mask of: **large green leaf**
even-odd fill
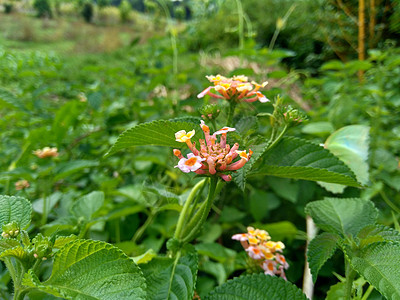
[[[116,299],[147,299],[145,290],[146,288],[145,280],[138,266],[119,249],[107,243],[99,241],[83,240],[76,240],[67,244],[56,253],[51,276],[46,282],[40,282],[34,273],[30,272],[26,274],[23,280],[23,285],[34,287],[53,295],[69,299],[83,299],[81,300],[107,299],[111,300]]]
[[[0,227],[5,224],[11,223],[12,222],[16,222],[21,229],[25,229],[29,226],[31,219],[32,210],[32,206],[30,202],[26,199],[22,197],[8,196],[4,195],[0,195]]]
[[[357,181],[355,175],[343,162],[333,155],[327,150],[320,146],[299,138],[287,137],[281,140],[277,145],[265,154],[265,158],[264,165],[253,176],[269,175],[288,178],[321,181],[359,187],[360,185]]]
[[[100,191],[95,191],[86,195],[79,199],[73,204],[72,209],[73,214],[78,218],[80,217],[84,217],[86,221],[90,221],[93,217],[94,214],[103,206],[104,200],[104,193]]]
[[[325,263],[334,253],[337,248],[337,243],[340,237],[336,234],[325,232],[315,237],[309,244],[307,252],[307,258],[309,265],[313,278],[314,284],[316,280],[318,273],[320,269]]]
[[[339,234],[339,235],[344,236],[350,234],[354,236],[364,227],[375,223],[378,215],[378,212],[373,203],[369,201],[357,198],[326,198],[323,200],[315,201],[308,203],[305,209],[306,213],[312,217],[317,226],[326,231]]]
[[[388,299],[399,300],[400,298],[400,250],[400,243],[391,243],[382,242],[378,243],[374,243],[362,249],[350,256],[350,260],[353,267],[359,273],[385,297]]]
[[[147,282],[147,299],[150,300],[156,299],[163,300],[167,300],[171,299],[176,300],[192,300],[197,276],[198,260],[197,253],[193,252],[189,252],[188,254],[180,257],[179,255],[175,258],[170,258],[160,257],[154,258],[147,264],[141,266],[142,269]]]
[[[229,281],[210,292],[204,299],[207,300],[267,300],[271,299],[278,300],[305,300],[307,299],[300,289],[293,284],[280,278],[266,275],[262,273],[243,276],[241,276]]]
[[[193,137],[193,141],[196,141],[202,137],[200,126],[192,122],[188,122],[169,120],[157,120],[159,121],[154,121],[137,125],[123,132],[118,138],[116,142],[108,152],[106,156],[113,154],[123,149],[134,146],[152,145],[165,146],[179,148],[183,146],[183,143],[177,142],[175,139],[175,133],[181,130],[186,130],[186,132],[190,131],[194,129],[197,134]]]

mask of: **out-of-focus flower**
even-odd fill
[[[78,94],[78,98],[80,102],[87,102],[87,97],[85,93],[81,92]]]
[[[247,227],[247,233],[236,234],[232,236],[232,239],[239,240],[251,259],[255,260],[264,271],[264,274],[274,276],[278,275],[286,280],[286,276],[284,270],[288,269],[289,265],[284,257],[281,253],[285,246],[282,242],[278,241],[278,242],[271,241],[271,238],[267,231],[253,228],[254,227]]]
[[[33,154],[40,158],[56,157],[59,155],[58,150],[56,147],[50,148],[51,147],[46,147],[42,149],[39,149],[33,152]]]
[[[177,132],[175,135],[177,141],[186,143],[192,152],[188,156],[188,158],[184,158],[180,150],[174,148],[174,155],[181,159],[176,167],[187,173],[191,171],[201,175],[215,175],[220,176],[223,180],[228,181],[232,180],[232,177],[229,173],[229,171],[236,171],[245,165],[247,161],[251,158],[252,152],[250,149],[248,154],[244,151],[237,151],[239,147],[237,143],[231,147],[226,142],[227,133],[235,130],[235,128],[225,127],[211,135],[210,130],[203,120],[201,120],[200,126],[204,133],[205,139],[199,139],[200,150],[197,149],[195,143],[192,143],[190,139],[193,137],[195,131],[193,130],[187,133],[183,130]],[[219,143],[217,141],[217,135],[221,135]]]
[[[30,185],[28,181],[26,180],[20,180],[16,182],[15,185],[15,189],[18,190],[22,190],[29,187]]]
[[[259,91],[260,88],[264,88],[268,82],[264,82],[261,84],[254,82],[248,82],[248,78],[244,75],[234,76],[230,79],[220,75],[212,76],[206,76],[207,79],[215,85],[208,87],[200,93],[197,97],[201,98],[208,95],[214,98],[230,100],[231,101],[236,101],[253,102],[258,100],[263,103],[270,101]],[[212,89],[219,94],[211,92]]]

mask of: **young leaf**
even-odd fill
[[[396,242],[400,242],[400,232],[389,227],[382,225],[370,225],[365,227],[359,232],[357,236],[360,240],[360,248],[364,247],[372,243],[379,242],[385,242],[389,241]]]
[[[344,282],[340,282],[336,284],[331,286],[327,294],[327,296],[325,300],[345,300],[346,298],[346,283]]]
[[[350,234],[354,236],[364,227],[375,223],[377,218],[378,212],[373,203],[372,202],[357,198],[325,198],[324,200],[314,201],[308,204],[305,209],[306,214],[310,215],[318,227],[328,232],[335,233],[344,236]]]
[[[287,137],[281,140],[275,147],[265,154],[265,158],[264,165],[252,176],[269,175],[280,177],[318,181],[342,184],[352,186],[359,187],[360,185],[357,181],[355,176],[351,170],[341,161],[327,150],[320,146],[299,138]]]
[[[354,254],[350,256],[352,267],[358,272],[386,298],[389,299],[400,299],[400,271],[399,267],[400,263],[400,243],[391,243],[381,242],[379,243],[375,243],[363,248]]]
[[[90,221],[95,213],[103,206],[104,200],[104,193],[100,191],[94,191],[84,196],[75,202],[72,207],[72,211],[74,215],[78,218],[80,217],[84,217],[86,221]]]
[[[320,269],[325,263],[334,253],[337,248],[337,243],[340,238],[337,234],[329,233],[325,232],[315,237],[309,244],[307,252],[307,258],[313,278],[313,282],[315,283],[318,273]]]
[[[362,125],[351,125],[342,128],[334,132],[325,142],[325,148],[327,149],[344,162],[354,173],[356,175],[357,181],[364,185],[368,184],[369,178],[369,174],[368,170],[369,168],[367,160],[368,159],[369,135],[369,127]],[[345,187],[340,185],[325,183],[321,185],[329,191],[336,193],[342,193]]]
[[[32,210],[32,206],[30,202],[26,199],[22,197],[8,196],[4,195],[0,195],[0,208],[1,206],[0,215],[0,226],[13,222],[15,222],[19,225],[20,229],[25,229],[29,226],[31,219]]]
[[[118,138],[116,142],[106,154],[106,156],[112,155],[120,150],[133,146],[153,145],[164,146],[179,148],[183,146],[182,143],[176,141],[175,133],[181,130],[190,131],[194,129],[196,133],[192,141],[196,141],[202,137],[200,126],[190,122],[186,122],[169,120],[160,120],[158,121],[154,121],[147,123],[140,124],[124,131]]]
[[[293,284],[280,278],[266,275],[262,273],[242,276],[233,279],[218,287],[209,293],[204,299],[207,300],[241,300],[245,299],[250,300],[268,299],[281,300],[307,300],[306,296],[302,292],[302,291]]]
[[[193,252],[190,252],[181,258],[179,255],[175,258],[170,258],[160,257],[154,258],[147,264],[141,266],[147,282],[147,300],[158,299],[168,299],[191,300],[193,297],[197,275],[198,261],[197,253]]]
[[[15,239],[0,239],[0,254],[4,251],[15,247],[20,246],[20,243]]]
[[[68,299],[105,299],[109,300],[116,299],[147,299],[145,290],[146,288],[145,280],[140,270],[134,262],[130,259],[119,249],[107,243],[99,241],[83,240],[76,240],[67,244],[56,253],[51,276],[46,282],[40,282],[33,272],[26,273],[23,280],[24,285],[36,288],[50,294]]]

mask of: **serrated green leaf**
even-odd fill
[[[59,236],[57,237],[53,246],[53,248],[59,249],[61,248],[68,243],[72,241],[77,239],[77,236],[73,235],[69,235],[71,236]]]
[[[7,257],[13,257],[21,261],[22,262],[26,262],[33,258],[33,256],[29,257],[29,256],[22,246],[16,246],[16,247],[8,249],[0,253],[0,259]]]
[[[244,167],[233,173],[232,174],[233,181],[235,182],[240,189],[244,192],[246,182],[246,178],[249,172],[253,166],[260,158],[265,152],[270,144],[267,142],[262,142],[264,143],[249,146],[249,147],[253,152],[253,154],[250,160],[246,163]]]
[[[19,225],[20,229],[25,229],[29,226],[31,219],[32,210],[32,206],[30,202],[26,199],[22,197],[0,195],[0,208],[1,206],[0,215],[0,227],[5,224],[7,224],[14,221]]]
[[[24,285],[37,288],[50,294],[68,299],[105,299],[109,300],[118,299],[147,299],[145,290],[146,288],[145,280],[140,270],[134,262],[130,259],[119,249],[107,243],[99,241],[83,240],[76,240],[67,244],[56,253],[51,276],[46,282],[40,282],[33,272],[29,272],[24,276],[23,283]]]
[[[379,242],[386,242],[390,241],[395,242],[400,242],[400,232],[389,227],[382,225],[370,225],[365,227],[359,232],[357,236],[360,240],[359,244],[360,248],[362,248],[372,243]]]
[[[302,292],[302,291],[293,284],[280,278],[266,275],[262,273],[243,276],[241,276],[229,281],[210,292],[204,299],[207,300],[260,300],[264,299],[285,300],[307,300],[306,296]]]
[[[72,161],[69,161],[64,163],[60,163],[56,168],[55,171],[56,175],[55,175],[53,180],[57,181],[71,175],[72,174],[79,172],[83,169],[92,167],[100,165],[99,164],[99,163],[95,161],[85,160],[76,160]]]
[[[308,141],[292,137],[285,137],[270,151],[265,154],[265,158],[263,166],[252,176],[269,175],[288,178],[321,181],[359,187],[360,185],[357,181],[355,176],[351,170],[341,161],[327,150],[320,146],[312,143]]]
[[[365,226],[375,224],[378,214],[378,212],[373,203],[369,201],[357,198],[326,198],[323,200],[315,201],[308,203],[305,209],[306,213],[312,217],[317,226],[326,231],[344,236],[350,234],[354,236]]]
[[[190,131],[194,129],[196,133],[192,139],[196,141],[202,137],[200,126],[190,122],[186,122],[169,120],[159,120],[151,122],[140,124],[125,131],[119,136],[116,142],[106,154],[105,156],[111,155],[123,149],[134,146],[153,145],[173,147],[178,148],[183,147],[184,143],[176,142],[175,133],[182,130]]]
[[[313,281],[315,283],[318,273],[320,269],[325,263],[334,253],[337,248],[337,243],[340,237],[336,234],[325,232],[315,237],[309,244],[307,251],[307,260],[308,260],[311,273],[312,273]]]
[[[80,217],[84,217],[86,221],[88,221],[92,219],[94,214],[103,206],[104,200],[104,193],[100,191],[95,191],[86,195],[79,199],[73,204],[72,209],[73,214],[78,218]]]
[[[400,271],[399,267],[400,263],[400,243],[388,243],[382,242],[380,243],[375,243],[363,248],[356,253],[350,256],[351,265],[358,272],[386,298],[396,300],[400,300]]]
[[[198,260],[196,252],[190,252],[184,256],[173,258],[168,258],[160,257],[154,258],[147,264],[141,266],[148,285],[147,294],[148,300],[157,299],[170,300],[168,299],[185,300],[192,300],[197,276]]]

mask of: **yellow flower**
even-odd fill
[[[175,133],[175,135],[176,141],[180,142],[185,143],[191,139],[194,135],[195,134],[195,130],[189,131],[187,134],[185,130],[181,130]]]

